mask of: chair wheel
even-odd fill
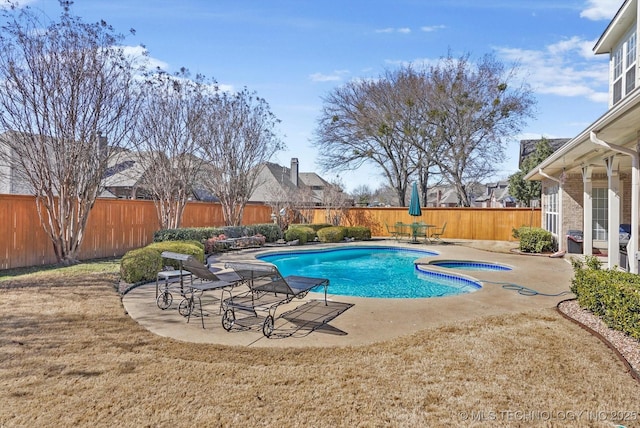
[[[172,303],[173,299],[173,298],[170,292],[166,291],[165,291],[158,296],[156,300],[157,306],[162,310],[169,308]]]
[[[268,316],[267,316],[263,324],[263,333],[266,338],[270,337],[274,330],[274,318],[270,315]]]
[[[230,331],[230,330],[233,326],[235,322],[235,315],[233,310],[231,309],[227,309],[223,315],[222,320],[222,326],[226,331]]]
[[[193,299],[189,298],[184,298],[180,303],[178,309],[179,314],[185,317],[187,317],[192,313],[194,304]]]

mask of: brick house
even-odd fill
[[[609,107],[607,112],[590,125],[578,135],[568,141],[524,178],[542,181],[542,226],[553,234],[557,240],[559,250],[567,250],[566,235],[570,229],[583,231],[582,253],[590,256],[595,249],[600,249],[607,254],[607,267],[627,265],[630,272],[638,273],[638,227],[640,207],[639,147],[640,139],[640,91],[638,87],[638,19],[639,13],[637,0],[625,0],[621,7],[598,40],[593,50],[596,55],[609,54]],[[621,232],[621,225],[631,233],[631,239]]]

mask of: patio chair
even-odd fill
[[[224,267],[230,268],[249,286],[249,292],[225,298],[222,304],[224,309],[222,320],[222,327],[229,332],[234,325],[249,328],[247,323],[256,324],[262,322],[262,333],[268,338],[273,333],[277,307],[290,302],[294,298],[303,298],[313,287],[324,286],[324,304],[327,305],[327,291],[330,279],[299,276],[291,276],[283,277],[276,266],[268,263],[254,262],[227,262]],[[236,319],[236,311],[247,313],[245,318]],[[259,317],[258,312],[267,314]]]
[[[445,232],[447,224],[447,222],[444,222],[443,226],[440,228],[435,228],[431,234],[431,238],[435,240],[436,241],[441,241],[441,237]]]
[[[182,263],[182,267],[186,270],[191,273],[191,282],[185,285],[189,291],[184,293],[184,298],[180,303],[178,307],[179,313],[187,318],[188,323],[194,310],[197,299],[203,329],[204,327],[204,315],[202,307],[202,297],[205,292],[210,291],[221,291],[221,296],[218,298],[214,296],[214,301],[221,301],[218,313],[222,312],[222,303],[225,291],[229,292],[235,286],[239,284],[242,280],[238,275],[233,272],[221,272],[213,273],[208,267],[192,256],[188,256]]]
[[[399,231],[397,227],[391,226],[385,221],[385,225],[386,229],[390,236],[391,236],[396,240],[398,240],[399,236]]]

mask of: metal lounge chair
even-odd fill
[[[252,262],[227,262],[224,267],[230,268],[249,286],[249,292],[225,298],[222,304],[224,309],[222,320],[222,327],[229,332],[235,324],[247,328],[247,323],[256,324],[262,321],[262,333],[268,338],[273,333],[277,307],[290,302],[294,298],[303,298],[313,287],[324,286],[324,304],[327,305],[327,291],[330,279],[298,276],[291,276],[283,277],[276,266],[268,263]],[[248,315],[243,318],[236,318],[237,311]],[[259,313],[267,313],[263,316],[257,315]]]
[[[187,290],[184,295],[184,299],[180,302],[178,309],[179,313],[187,318],[188,323],[195,308],[196,300],[198,304],[199,312],[202,322],[202,326],[204,329],[204,313],[202,307],[202,295],[208,291],[215,291],[220,290],[221,294],[220,298],[214,297],[215,301],[220,301],[221,303],[218,313],[222,311],[222,302],[224,298],[225,291],[231,295],[231,289],[240,283],[242,279],[238,275],[233,272],[223,272],[213,273],[208,267],[192,256],[188,256],[182,263],[182,267],[191,273],[191,282],[184,285]]]

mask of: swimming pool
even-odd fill
[[[299,275],[315,277],[330,278],[329,294],[364,297],[387,298],[420,298],[453,295],[472,292],[482,287],[479,283],[464,277],[436,272],[419,271],[414,264],[415,259],[438,255],[435,252],[404,248],[375,246],[371,247],[358,246],[356,247],[278,252],[259,255],[259,259],[276,265],[283,275]]]

